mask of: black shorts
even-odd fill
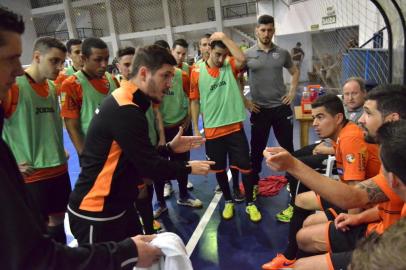
[[[216,164],[210,167],[213,171],[219,172],[224,171],[227,167],[227,156],[229,157],[229,166],[239,170],[243,173],[250,173],[251,167],[249,156],[249,146],[247,138],[243,129],[240,130],[232,133],[218,138],[212,139],[207,140],[205,145],[207,158],[211,160],[216,162]]]
[[[136,235],[144,233],[143,231],[138,214],[135,207],[131,207],[121,214],[116,215],[115,217],[107,218],[93,218],[82,215],[81,217],[75,210],[75,214],[71,209],[68,209],[69,224],[73,235],[80,245],[88,243],[96,243],[113,241],[117,242]]]
[[[27,190],[36,202],[41,212],[45,218],[51,215],[58,214],[66,212],[67,206],[69,200],[69,196],[71,192],[71,187],[70,178],[68,172],[66,172],[61,175],[43,180],[35,181],[37,182],[27,183],[26,186]]]
[[[344,252],[351,251],[355,249],[358,241],[365,237],[366,230],[367,228],[367,224],[364,224],[352,227],[349,231],[344,232],[335,228],[334,222],[328,222],[328,248],[331,253],[339,253]]]
[[[318,200],[321,208],[325,213],[329,221],[334,221],[335,218],[341,213],[347,213],[348,211],[337,206],[327,201],[318,195],[317,196]]]
[[[352,256],[353,251],[345,251],[347,252],[333,253],[329,253],[327,254],[328,258],[327,258],[330,270],[346,270],[351,262]]]

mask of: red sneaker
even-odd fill
[[[263,265],[262,264],[262,269],[264,270],[268,270],[287,269],[293,269],[295,261],[297,261],[295,259],[291,260],[289,260],[282,254],[278,253],[276,257],[274,258],[269,262]]]

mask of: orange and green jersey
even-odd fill
[[[35,169],[34,173],[24,178],[25,182],[29,183],[54,177],[66,173],[67,169],[65,152],[64,151],[62,129],[62,121],[59,115],[59,107],[55,87],[51,81],[46,81],[43,83],[36,83],[27,74],[16,78],[16,83],[12,86],[6,99],[2,104],[6,117],[3,134],[3,138],[9,145],[16,158],[18,163],[27,163]]]
[[[239,87],[236,80],[238,72],[235,66],[235,61],[233,57],[230,57],[221,68],[215,67],[209,67],[207,63],[203,62],[192,70],[191,78],[190,95],[190,100],[200,100],[200,108],[203,116],[203,120],[205,128],[205,135],[207,139],[212,139],[227,135],[240,130],[242,127],[242,121],[244,121],[246,114]],[[201,78],[209,84],[201,83]]]
[[[90,79],[86,73],[82,71],[79,71],[64,81],[61,88],[61,92],[65,94],[65,101],[62,105],[61,115],[66,118],[75,119],[80,119],[82,131],[86,134],[88,127],[96,109],[100,105],[104,98],[120,85],[113,76],[106,72],[106,75],[101,78],[96,78]]]

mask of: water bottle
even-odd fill
[[[301,105],[302,109],[302,113],[305,114],[311,113],[311,103],[312,103],[311,99],[311,95],[306,86],[305,86],[303,91],[302,94]]]

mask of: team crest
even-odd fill
[[[351,164],[355,161],[355,158],[353,154],[347,154],[346,157],[347,162]]]
[[[273,54],[272,52],[272,57],[275,59],[279,59],[280,57],[280,53],[276,52],[274,52]]]

